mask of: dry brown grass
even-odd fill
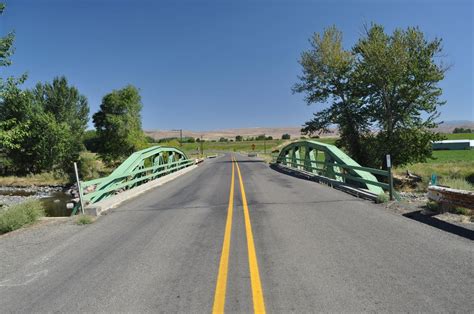
[[[7,186],[33,186],[31,185],[39,186],[62,185],[68,184],[69,180],[67,176],[53,173],[42,173],[38,174],[23,176],[6,176],[0,177],[0,185]]]

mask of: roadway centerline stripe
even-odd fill
[[[237,160],[234,158],[237,169],[241,194],[245,223],[246,234],[247,238],[248,254],[251,283],[253,301],[254,313],[265,313],[265,308],[263,292],[260,278],[257,258],[255,248],[250,218],[246,195],[244,186],[239,166]]]
[[[213,313],[224,313],[225,306],[226,294],[228,271],[229,258],[231,238],[232,223],[233,211],[234,187],[235,170],[234,169],[234,162],[232,159],[232,170],[230,190],[226,224],[223,244],[218,275],[214,299],[213,309]]]

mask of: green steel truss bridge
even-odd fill
[[[108,176],[92,180],[80,182],[79,187],[79,192],[85,205],[96,203],[111,196],[126,190],[132,189],[143,184],[162,177],[194,164],[194,160],[189,159],[187,155],[182,151],[176,148],[170,147],[154,146],[135,152],[129,157]],[[80,204],[74,208],[72,215],[76,214]]]
[[[393,195],[393,185],[390,171],[365,167],[363,167],[336,146],[316,141],[308,140],[302,140],[290,144],[281,149],[278,155],[273,156],[274,163],[300,171],[324,177],[343,184],[363,189],[376,196],[388,191]]]
[[[387,191],[392,195],[393,188],[391,182],[391,171],[363,167],[334,145],[310,140],[302,140],[290,144],[281,149],[278,155],[273,156],[273,162],[284,167],[325,178],[337,183],[360,189],[367,192],[375,197]],[[85,205],[93,204],[126,190],[132,189],[143,184],[170,174],[184,168],[196,164],[184,152],[176,148],[170,147],[154,146],[134,153],[129,157],[107,177],[81,182],[79,186],[79,192]],[[72,214],[76,214],[80,204],[76,204]]]

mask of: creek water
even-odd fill
[[[66,204],[71,201],[71,196],[63,191],[53,190],[38,190],[27,188],[26,189],[18,188],[0,189],[0,203],[11,205],[17,204],[27,200],[38,199],[43,205],[47,217],[55,217],[70,216],[72,212],[72,209],[67,209]]]
[[[55,217],[70,216],[72,212],[72,209],[68,209],[66,205],[68,203],[71,201],[71,196],[63,192],[54,192],[49,195],[45,197],[40,198],[40,202],[41,201],[46,211],[46,216]]]

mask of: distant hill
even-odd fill
[[[239,134],[245,138],[248,137],[255,137],[264,134],[267,136],[271,136],[275,139],[279,139],[285,133],[290,134],[291,138],[299,138],[301,135],[301,127],[255,127],[251,128],[240,128],[204,131],[203,132],[188,130],[183,130],[183,137],[191,137],[198,138],[202,137],[207,140],[217,140],[222,137],[232,139]],[[453,129],[461,127],[474,129],[474,121],[462,120],[457,121],[446,121],[436,129],[438,132],[447,133],[452,133]],[[168,130],[148,130],[144,132],[153,138],[157,139],[175,137],[179,137],[179,132]],[[337,129],[333,129],[331,133],[322,135],[322,137],[333,137],[338,136]]]
[[[438,132],[445,133],[452,133],[455,128],[467,128],[474,129],[474,121],[464,120],[452,120],[450,121],[445,121],[436,129]]]
[[[183,130],[183,137],[192,137],[197,138],[202,137],[207,140],[217,140],[222,137],[226,138],[233,139],[238,135],[245,137],[243,138],[254,137],[264,134],[267,136],[271,136],[275,139],[280,139],[283,134],[290,134],[291,138],[299,138],[301,135],[301,127],[275,127],[273,128],[257,127],[251,128],[243,128],[227,129],[207,131],[197,132],[199,131]],[[173,137],[179,137],[179,132],[167,130],[149,130],[145,131],[146,135],[157,139]],[[337,134],[335,133],[324,135],[327,136],[337,136]]]

